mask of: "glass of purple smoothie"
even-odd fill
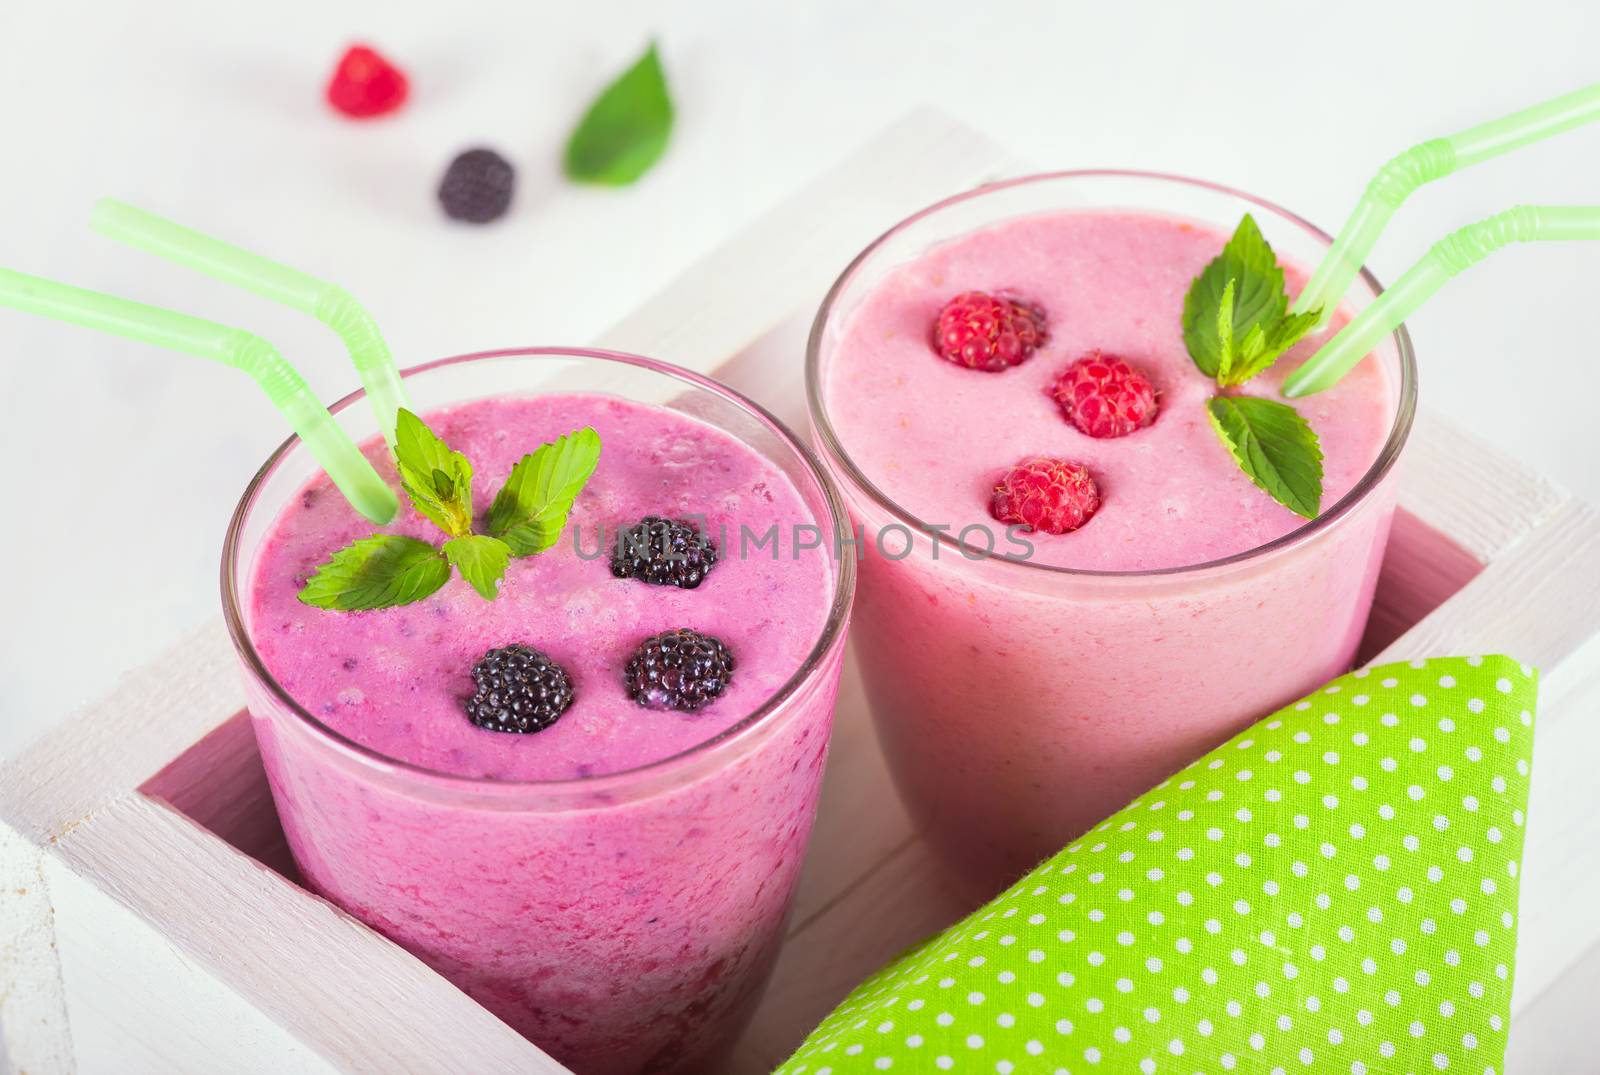
[[[1394,466],[1411,428],[1416,388],[1412,346],[1401,328],[1332,390],[1294,402],[1321,438],[1325,473],[1320,515],[1308,522],[1252,485],[1211,430],[1204,402],[1217,388],[1187,354],[1180,319],[1187,287],[1249,212],[1283,263],[1292,298],[1331,239],[1293,214],[1241,192],[1186,178],[1123,171],[1046,174],[984,187],[927,208],[882,235],[843,272],[817,314],[808,348],[807,385],[814,439],[843,492],[862,545],[854,637],[877,730],[898,788],[920,828],[974,898],[988,896],[1152,785],[1258,717],[1349,668],[1363,633],[1395,504]],[[951,297],[976,291],[1017,297],[1040,316],[1045,339],[1027,359],[995,373],[941,360],[933,328]],[[988,509],[1007,469],[1040,455],[1080,462],[1098,483],[1099,507],[1080,528],[1060,534],[1008,530]],[[1119,356],[1145,373],[1155,389],[1155,419],[1125,435],[1097,436],[1067,420],[1052,391],[1069,366],[1094,354]],[[1242,391],[1275,397],[1282,378],[1382,289],[1364,272],[1324,331],[1312,334]]]
[[[308,607],[295,596],[315,564],[372,528],[344,502],[296,438],[277,449],[245,491],[227,536],[222,575],[224,605],[272,793],[297,864],[309,886],[416,954],[516,1029],[582,1075],[705,1071],[745,1024],[776,958],[817,802],[856,571],[831,540],[843,508],[807,448],[758,406],[710,380],[653,360],[596,351],[512,350],[440,360],[404,374],[416,413],[474,465],[474,502],[480,514],[518,457],[573,429],[591,425],[602,437],[601,459],[553,549],[511,563],[495,601],[485,601],[458,576],[418,603],[352,614]],[[515,643],[535,647],[568,672],[575,699],[555,723],[531,735],[478,728],[462,711],[485,651]],[[686,627],[721,640],[734,659],[731,681],[711,703],[687,712],[644,707],[623,682],[627,660],[646,637]],[[717,560],[693,588],[613,575],[612,535],[646,516],[691,518],[717,549]],[[395,467],[358,392],[332,408],[388,481]],[[424,537],[428,527],[402,498],[401,515],[385,530]]]

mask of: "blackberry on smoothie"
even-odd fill
[[[233,538],[231,584],[252,712],[269,778],[295,859],[311,886],[412,951],[554,1056],[584,1075],[698,1070],[737,1035],[772,967],[814,813],[837,681],[849,568],[824,548],[790,555],[794,527],[832,528],[830,494],[784,431],[725,391],[658,365],[616,356],[515,353],[438,364],[406,376],[411,392],[430,401],[420,418],[403,411],[395,462],[381,437],[362,445],[377,471],[403,490],[401,514],[378,534],[290,445],[267,468],[242,505]],[[381,540],[415,561],[386,589],[352,560]],[[598,451],[588,467],[525,457],[591,438]],[[521,391],[541,367],[563,366],[573,391]],[[740,536],[777,529],[783,550],[745,555]],[[540,508],[519,514],[502,506],[501,488]],[[544,511],[570,476],[567,511]],[[614,395],[617,380],[640,395],[667,405]],[[421,466],[409,436],[431,447]],[[503,564],[484,536],[510,547]],[[502,381],[495,395],[461,389]]]

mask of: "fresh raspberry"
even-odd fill
[[[326,90],[327,101],[338,111],[353,118],[371,118],[396,110],[404,103],[408,95],[409,85],[406,75],[381,55],[369,47],[358,45],[348,49],[339,62]]]
[[[1019,300],[978,291],[970,291],[955,296],[941,309],[933,330],[933,346],[940,356],[953,363],[972,369],[995,372],[1020,364],[1048,339],[1043,309]]]
[[[1080,431],[1096,439],[1121,437],[1150,424],[1155,418],[1158,408],[1155,389],[1146,375],[1120,357],[1096,351],[1072,363],[1055,381],[1051,391],[1063,414]]]
[[[1034,530],[1055,534],[1064,534],[1080,528],[1092,517],[1100,505],[1100,497],[1096,483],[1082,464],[1045,456],[1037,456],[1018,465],[1005,474],[995,486],[990,505],[991,515],[1000,522],[1023,525]]]

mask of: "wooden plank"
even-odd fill
[[[234,654],[220,619],[211,621],[155,661],[124,678],[113,694],[51,730],[0,770],[0,821],[7,822],[36,844],[48,844],[73,830],[112,800],[125,795],[243,707],[243,695]]]
[[[62,976],[68,986],[76,1070],[86,1075],[168,1075],[175,1073],[227,1072],[231,1075],[332,1075],[337,1069],[233,988],[226,979],[187,957],[157,926],[54,859],[49,866],[51,890],[62,925],[58,938]],[[69,1066],[39,1066],[22,1069],[38,1075],[54,1075],[72,1070]],[[251,958],[271,958],[265,951]]]
[[[1594,782],[1595,759],[1600,756],[1600,721],[1595,720],[1600,693],[1591,691],[1581,696],[1566,695],[1561,682],[1576,666],[1569,663],[1542,678],[1521,878],[1518,945],[1512,1009],[1519,1012],[1563,975],[1586,948],[1600,943],[1600,899],[1595,880],[1600,877],[1600,810],[1595,809]]]
[[[270,789],[248,714],[242,711],[228,719],[140,787],[141,793],[166,803],[244,853],[299,884],[299,875],[273,805]]]
[[[1582,953],[1562,977],[1523,1009],[1512,1022],[1505,1068],[1507,1075],[1592,1075],[1600,1066],[1596,1059],[1600,1054],[1600,1026],[1595,1019],[1595,998],[1600,995],[1600,944]]]
[[[77,914],[70,925],[88,949],[112,951],[133,920],[154,931],[157,944],[202,973],[163,977],[162,986],[176,991],[169,1003],[205,1009],[213,978],[336,1070],[435,1073],[514,1071],[537,1075],[565,1075],[565,1069],[418,960],[350,916],[292,884],[166,806],[134,793],[105,806],[92,820],[59,839],[52,850],[61,867],[100,888],[131,915]],[[102,965],[101,981],[76,983],[98,996],[149,988],[145,970],[137,963]],[[159,1055],[170,1026],[149,1022],[123,1029],[137,1035]],[[228,1035],[225,1025],[209,1036],[197,1025],[200,1042],[214,1048]],[[200,1075],[230,1068],[197,1065],[168,1069]],[[69,980],[69,1004],[77,994]]]
[[[0,1072],[30,1072],[42,1075],[73,1070],[72,1039],[57,951],[56,912],[46,880],[44,853],[20,833],[0,821]]]
[[[1523,539],[1568,499],[1568,494],[1526,466],[1504,455],[1446,418],[1424,407],[1419,409],[1413,431],[1400,464],[1401,504],[1406,511],[1432,530],[1442,534],[1481,563],[1487,563]]]
[[[1379,662],[1454,653],[1508,652],[1532,665],[1554,670],[1594,638],[1600,613],[1600,520],[1591,508],[1570,499],[1557,507],[1535,530],[1486,567],[1449,600],[1376,657]]]

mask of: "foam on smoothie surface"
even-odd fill
[[[825,365],[823,392],[828,413],[844,449],[887,497],[927,523],[993,527],[998,552],[1014,551],[986,509],[993,484],[1006,469],[1034,455],[1049,455],[1085,463],[1098,484],[1103,501],[1098,513],[1077,531],[1061,535],[1029,534],[1036,562],[1095,570],[1144,570],[1201,563],[1249,550],[1299,528],[1306,521],[1272,500],[1239,469],[1210,426],[1204,405],[1217,386],[1196,368],[1184,344],[1180,317],[1189,283],[1227,242],[1227,234],[1182,219],[1129,212],[1056,212],[1013,219],[949,240],[889,272],[849,315]],[[1324,511],[1351,489],[1376,459],[1393,422],[1397,390],[1382,365],[1370,355],[1336,386],[1294,403],[1319,436],[1324,456]],[[969,370],[940,359],[929,344],[931,328],[946,300],[970,290],[1012,294],[1044,307],[1050,339],[1024,363],[1000,373]],[[1073,361],[1095,350],[1118,355],[1145,371],[1157,388],[1160,410],[1152,425],[1123,437],[1097,440],[1081,433],[1063,418],[1048,393],[1055,378]],[[1347,320],[1342,313],[1323,331],[1305,339],[1241,391],[1276,398],[1282,379]],[[1291,296],[1305,281],[1304,269],[1285,265]]]
[[[797,489],[775,465],[730,435],[677,412],[605,396],[557,394],[478,401],[422,415],[432,429],[474,463],[474,504],[481,515],[518,458],[562,434],[590,424],[604,444],[598,468],[574,505],[562,541],[539,555],[511,561],[496,601],[485,601],[457,575],[437,593],[415,604],[366,612],[332,612],[309,607],[295,597],[307,577],[331,552],[372,531],[320,473],[282,512],[258,554],[251,597],[253,642],[270,672],[297,702],[338,732],[387,756],[443,772],[515,780],[568,779],[629,769],[679,753],[716,735],[764,704],[798,669],[821,633],[831,598],[831,566],[819,551],[790,557],[789,527],[816,522]],[[555,726],[524,735],[486,731],[469,722],[461,702],[472,693],[471,667],[488,649],[516,642],[539,648],[564,667],[574,682],[576,700]],[[691,627],[724,640],[738,661],[730,688],[706,708],[688,713],[646,710],[629,698],[622,683],[622,667],[644,637],[676,627]],[[693,591],[612,577],[608,552],[616,531],[648,515],[699,515],[723,556],[705,581]],[[775,524],[783,534],[783,555],[774,560],[770,546],[742,558],[736,550],[741,524],[759,535]],[[405,506],[389,531],[440,541],[433,525]],[[394,483],[394,468],[380,440],[362,446],[386,479]],[[604,531],[608,555],[595,555]],[[721,547],[724,526],[734,549]]]

